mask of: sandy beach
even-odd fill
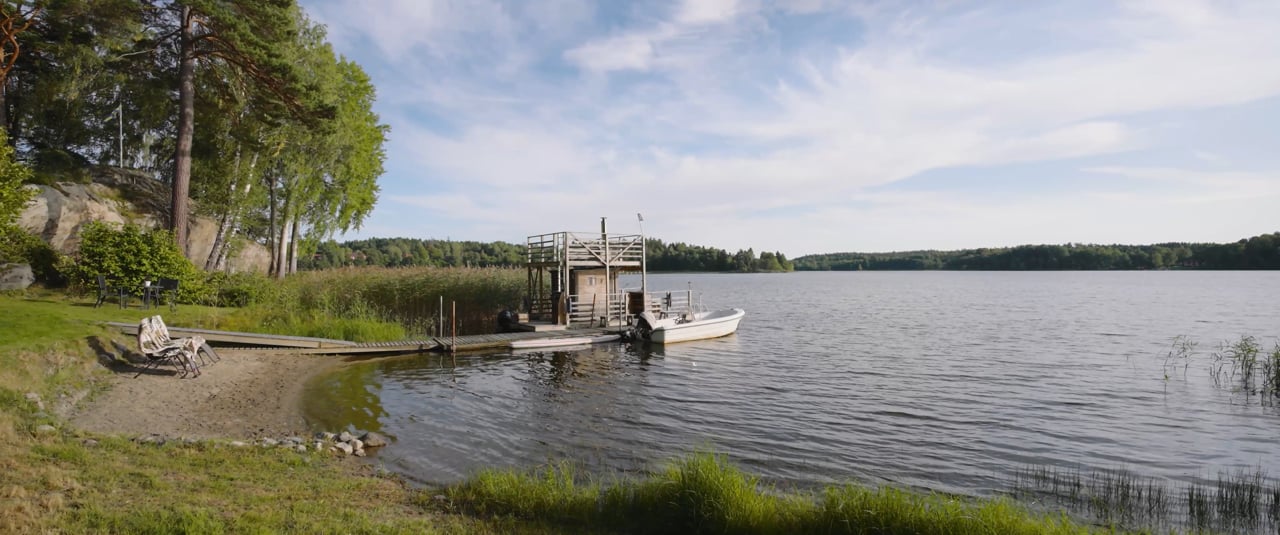
[[[303,355],[289,352],[246,351],[221,349],[219,362],[204,368],[198,377],[180,377],[169,365],[134,378],[138,370],[133,364],[116,359],[106,363],[113,372],[108,390],[82,404],[69,418],[73,426],[87,431],[130,435],[159,434],[168,437],[206,439],[213,438],[246,439],[308,434],[301,412],[301,398],[307,379],[341,364],[341,359],[330,356]]]

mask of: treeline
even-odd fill
[[[332,240],[321,243],[315,253],[299,260],[299,270],[326,269],[347,266],[381,266],[386,267],[421,266],[515,267],[524,265],[524,246],[502,242],[486,242],[401,238],[375,238],[338,243]],[[781,272],[794,270],[794,264],[779,252],[763,252],[757,255],[753,249],[740,250],[732,254],[722,249],[678,243],[669,244],[657,239],[646,239],[647,266],[650,271],[715,272]]]
[[[971,249],[954,251],[917,251],[882,253],[840,253],[803,256],[795,259],[795,269],[833,271],[862,270],[1131,270],[1154,269],[1280,269],[1280,233],[1271,233],[1225,244],[1201,243],[1169,243],[1150,245],[1103,245],[1081,244],[1051,245],[1026,245],[1008,248]]]
[[[119,167],[171,186],[174,195],[163,218],[185,251],[190,211],[219,221],[211,254],[195,261],[209,270],[220,270],[234,245],[246,238],[269,246],[272,273],[283,277],[321,238],[359,227],[376,202],[388,129],[371,109],[377,92],[362,67],[332,51],[323,26],[310,19],[295,0],[63,0],[55,1],[4,1],[0,6],[0,124],[19,160],[34,170],[33,182],[88,181],[92,166]]]

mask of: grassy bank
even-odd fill
[[[1095,532],[1062,516],[1037,515],[1007,500],[972,500],[936,494],[920,494],[892,488],[873,489],[854,485],[830,487],[815,494],[780,493],[728,463],[723,457],[712,454],[698,454],[675,461],[665,469],[641,480],[619,480],[603,483],[579,476],[569,464],[555,465],[533,472],[487,471],[467,482],[448,489],[447,495],[457,509],[481,517],[509,517],[546,520],[573,529],[619,529],[627,533],[853,534],[1074,534]]]
[[[1082,533],[1088,530],[1061,518],[1032,514],[1006,501],[975,501],[887,489],[835,487],[813,494],[785,494],[765,486],[719,458],[707,454],[679,460],[664,470],[643,479],[591,480],[562,465],[533,473],[488,472],[448,489],[415,489],[356,460],[271,448],[237,448],[220,441],[141,444],[123,437],[86,434],[65,426],[56,408],[102,388],[108,373],[98,362],[99,353],[133,347],[134,341],[96,324],[101,320],[133,321],[154,311],[87,306],[84,302],[45,295],[34,298],[0,296],[0,398],[0,532],[219,533],[976,533]],[[171,323],[216,325],[244,311],[187,306],[167,316]],[[42,402],[27,398],[27,393],[38,394]]]

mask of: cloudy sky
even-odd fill
[[[302,0],[309,14],[327,27],[336,50],[361,64],[379,87],[378,113],[392,129],[380,202],[356,237],[396,236],[518,242],[529,234],[594,229],[605,215],[613,232],[639,231],[636,212],[644,213],[643,230],[653,237],[730,249],[778,250],[790,256],[824,252],[959,248],[1040,243],[1149,243],[1167,241],[1230,241],[1280,229],[1280,1],[986,1],[685,0],[654,2],[563,0]]]

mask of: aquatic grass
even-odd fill
[[[830,487],[816,493],[782,492],[733,466],[723,455],[699,453],[678,459],[647,477],[636,479],[614,477],[605,484],[584,477],[561,463],[530,471],[484,471],[467,481],[447,488],[448,507],[475,515],[542,519],[577,529],[597,529],[624,533],[861,534],[1024,534],[1091,533],[1090,529],[1061,516],[1037,515],[1006,499],[980,500],[937,494],[924,494],[888,487],[875,489],[852,485]]]
[[[1141,476],[1119,469],[1094,470],[1084,475],[1077,469],[1049,467],[1027,467],[1016,472],[1011,493],[1017,497],[1072,511],[1104,525],[1130,528],[1141,527],[1164,530],[1177,526],[1200,531],[1250,531],[1280,527],[1280,483],[1268,478],[1265,471],[1261,469],[1220,473],[1213,482],[1199,481],[1184,485],[1157,478]]]

